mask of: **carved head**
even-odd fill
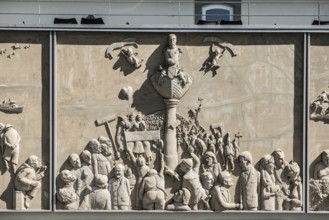
[[[135,122],[136,114],[137,113],[133,112],[129,115],[129,121],[131,122]]]
[[[132,48],[130,47],[126,50],[128,57],[129,55],[129,57],[133,55],[133,53],[134,53]]]
[[[88,145],[91,149],[93,153],[101,153],[101,150],[102,152],[101,146],[98,140],[97,139],[93,139],[89,141]]]
[[[128,168],[125,172],[125,176],[128,177],[132,176],[132,172],[131,168]]]
[[[204,158],[205,164],[209,166],[215,163],[217,163],[216,157],[215,154],[211,151],[207,151],[204,156]]]
[[[171,48],[177,47],[176,46],[177,40],[177,36],[174,34],[169,34],[168,41],[170,49]]]
[[[240,154],[238,157],[239,165],[242,171],[246,171],[250,168],[248,167],[251,166],[252,160],[251,154],[247,151],[245,151],[241,153]]]
[[[231,138],[229,133],[228,132],[225,136],[224,134],[223,140],[224,144],[229,144],[231,142]]]
[[[81,166],[81,161],[78,154],[74,153],[69,156],[69,161],[70,165],[74,168],[80,168]]]
[[[91,153],[87,150],[85,150],[81,152],[80,156],[83,162],[87,164],[87,165],[91,165]]]
[[[184,188],[182,188],[182,189],[174,193],[173,199],[175,203],[182,203],[183,205],[187,205],[189,202],[191,195],[188,189]]]
[[[327,167],[329,167],[329,150],[326,150],[322,152],[321,155],[322,160],[323,164]]]
[[[125,171],[124,165],[119,163],[120,164],[116,164],[114,168],[114,172],[115,178],[119,179],[123,177],[124,175],[124,169]]]
[[[270,174],[272,174],[273,173],[275,168],[274,159],[271,155],[266,154],[266,155],[263,156],[261,160],[261,163],[264,169]]]
[[[291,161],[287,166],[286,173],[287,179],[291,182],[297,182],[295,181],[299,180],[300,169],[299,165],[295,162],[293,162]]]
[[[34,168],[36,170],[40,169],[42,165],[41,161],[40,160],[37,156],[33,155],[31,155],[27,160],[27,164]]]
[[[66,184],[72,183],[73,182],[77,179],[75,175],[73,174],[68,170],[62,170],[60,174],[60,177],[62,181]]]
[[[136,116],[136,121],[141,122],[139,121],[143,121],[143,115],[140,113],[139,112]]]
[[[205,172],[201,174],[201,181],[202,185],[205,189],[210,190],[212,187],[214,182],[214,178],[212,174],[213,173],[207,172]]]
[[[188,158],[186,159],[182,159],[182,160],[179,167],[180,167],[180,170],[184,172],[185,173],[186,173],[192,169],[193,165],[193,163],[192,159]]]
[[[278,168],[283,168],[285,164],[284,161],[284,154],[282,150],[281,149],[277,149],[273,151],[272,155],[274,159],[275,166]]]
[[[218,179],[219,177],[219,181],[220,185],[224,186],[229,188],[229,187],[233,186],[232,178],[230,173],[229,172],[225,170],[226,171],[223,171],[220,173]]]
[[[138,154],[136,160],[136,164],[140,167],[141,167],[145,165],[145,159],[143,155],[144,154]]]
[[[95,178],[95,186],[99,188],[107,188],[108,186],[108,177],[105,175],[96,175]]]

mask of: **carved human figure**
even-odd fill
[[[238,157],[239,165],[242,171],[242,172],[238,180],[239,186],[240,203],[241,207],[240,208],[244,210],[249,210],[256,211],[258,208],[258,201],[260,193],[260,173],[253,167],[252,162],[252,157],[250,153],[247,151],[243,151]]]
[[[67,210],[77,210],[79,207],[79,203],[80,199],[78,194],[76,192],[73,185],[76,180],[76,176],[73,174],[68,170],[62,170],[60,174],[60,178],[64,183],[65,185],[57,191],[57,198],[60,202],[64,204],[64,209]]]
[[[212,44],[211,49],[211,53],[207,60],[204,62],[202,68],[200,69],[206,71],[210,70],[215,71],[221,66],[218,63],[219,60],[223,55],[225,51],[225,48],[222,52],[221,49],[217,46],[214,45],[216,44]]]
[[[144,176],[145,176],[150,169],[145,163],[145,159],[143,156],[143,154],[137,154],[137,159],[131,149],[127,149],[129,156],[133,163],[135,168],[136,168],[138,176],[137,178],[137,182],[135,188],[138,189],[140,188],[140,185]],[[136,208],[139,209],[141,208],[142,204],[140,199],[139,196],[136,196]]]
[[[282,150],[281,149],[277,149],[273,151],[271,155],[272,155],[274,159],[275,167],[274,173],[276,180],[276,184],[279,185],[282,193],[277,195],[276,198],[276,204],[277,210],[290,210],[289,203],[285,202],[286,199],[289,195],[289,186],[290,184],[285,174],[288,163],[284,158],[285,156]]]
[[[80,155],[81,159],[81,173],[82,179],[81,188],[81,192],[85,189],[90,187],[91,184],[94,178],[94,175],[92,169],[92,156],[90,152],[91,151],[85,150],[83,151],[82,151]]]
[[[85,195],[82,202],[80,206],[80,209],[97,210],[111,210],[111,196],[107,188],[108,188],[108,177],[105,175],[100,174],[95,176],[95,185],[90,192],[90,193]]]
[[[124,151],[125,147],[124,142],[124,131],[128,131],[130,127],[130,124],[128,118],[125,116],[121,116],[119,117],[118,118],[118,122],[116,134],[116,141],[118,148],[118,149],[120,152]]]
[[[276,196],[278,196],[282,193],[279,185],[276,185],[276,181],[274,173],[275,166],[274,162],[274,158],[270,155],[264,155],[261,160],[262,169],[261,170],[261,192],[262,210],[271,211],[277,210],[276,203]]]
[[[130,189],[131,191],[134,187],[136,183],[136,178],[134,174],[132,172],[131,168],[128,168],[125,172],[125,176],[128,180],[130,185]]]
[[[239,152],[239,148],[236,142],[236,139],[234,139],[231,143],[231,138],[229,133],[228,133],[224,136],[223,141],[223,159],[225,167],[225,169],[230,171],[234,170],[235,166],[234,163],[234,159],[238,156]]]
[[[211,198],[210,202],[212,210],[217,211],[223,211],[228,210],[239,209],[241,204],[237,203],[232,203],[231,200],[230,189],[233,185],[231,174],[227,171],[225,170],[220,173],[218,178],[219,182],[219,184],[214,185],[211,191]]]
[[[76,179],[75,183],[73,184],[75,189],[79,196],[81,194],[82,190],[82,189],[84,185],[82,181],[84,181],[81,179],[83,179],[81,167],[81,161],[79,155],[75,153],[73,153],[69,156],[68,161],[69,159],[69,164],[71,167],[71,169],[70,170],[73,175],[75,175]]]
[[[143,205],[143,209],[148,210],[164,210],[166,199],[165,201],[166,194],[165,189],[164,168],[164,157],[162,153],[160,153],[160,169],[158,173],[155,169],[150,169],[142,180],[139,191],[139,196],[142,201]]]
[[[214,153],[215,154],[216,154],[218,149],[217,148],[217,142],[214,135],[210,135],[208,139],[208,150]]]
[[[160,65],[160,70],[161,74],[159,78],[158,83],[160,86],[162,83],[162,78],[166,76],[170,78],[170,79],[177,78],[180,82],[183,88],[188,82],[188,79],[185,72],[179,68],[179,59],[181,55],[182,51],[181,49],[177,47],[176,42],[177,44],[177,36],[174,34],[169,34],[168,41],[168,45],[169,46],[164,49],[164,54],[166,63],[166,67],[164,68],[163,69]]]
[[[130,202],[130,185],[129,181],[124,175],[124,165],[122,164],[116,164],[114,168],[114,177],[109,180],[109,190],[111,195],[112,203],[112,209],[115,210],[128,210]]]
[[[202,164],[201,167],[201,172],[210,172],[213,176],[214,179],[217,179],[218,176],[221,171],[221,167],[219,163],[217,161],[215,154],[211,151],[207,151],[204,155],[204,159]]]
[[[102,153],[102,148],[98,140],[94,139],[92,139],[88,144],[92,151],[92,161],[93,171],[95,176],[100,175],[104,175],[109,176],[111,172],[112,168],[110,163],[107,159]]]
[[[126,58],[128,62],[128,63],[132,64],[135,68],[139,68],[141,65],[143,61],[143,60],[137,58],[137,53],[134,52],[132,47],[128,47],[127,49],[123,49],[121,50],[121,54],[123,54]]]
[[[329,150],[324,150],[321,154],[321,161],[315,165],[314,172],[314,179],[317,180],[322,180],[328,182],[329,182]]]
[[[191,195],[189,191],[185,188],[182,188],[182,189],[174,193],[174,195],[172,199],[173,201],[174,202],[167,205],[166,210],[171,211],[190,211],[191,209],[188,205]]]
[[[142,142],[146,159],[146,164],[148,164],[152,161],[153,157],[152,159],[151,145],[150,141],[144,140]],[[145,121],[143,119],[143,115],[140,113],[139,112],[136,116],[135,121],[136,130],[139,131],[146,131],[147,126]]]
[[[5,164],[7,170],[11,170],[9,164],[13,165],[12,166],[13,173],[17,172],[16,171],[19,157],[20,147],[20,142],[21,138],[16,129],[15,129],[9,124],[5,124],[7,125],[2,124],[1,127],[1,140],[0,144],[2,152],[2,156],[4,160]]]
[[[311,113],[310,118],[313,119],[322,119],[328,113],[329,101],[328,96],[329,92],[325,90],[318,96],[318,97],[311,102]]]
[[[101,136],[96,140],[98,140],[101,146],[101,149],[102,153],[107,159],[110,162],[111,166],[111,170],[113,166],[114,168],[115,163],[115,159],[113,149],[113,147],[110,139],[106,137],[102,136]]]
[[[180,170],[184,173],[182,183],[182,188],[185,188],[189,190],[191,194],[191,197],[189,203],[189,205],[193,211],[198,209],[198,205],[202,196],[204,192],[204,190],[201,184],[199,177],[200,161],[198,157],[194,154],[194,149],[191,147],[189,147],[188,150],[189,155],[193,158],[182,159],[182,160],[179,166]]]
[[[215,181],[212,173],[210,172],[203,172],[200,176],[202,186],[204,190],[203,190],[199,204],[199,209],[206,210],[210,210],[210,205],[209,201],[211,197],[210,193],[214,184],[214,180]]]
[[[34,155],[31,155],[26,161],[26,162],[21,165],[17,170],[14,184],[17,191],[21,191],[25,194],[25,198],[24,203],[25,208],[29,208],[30,204],[30,202],[35,196],[38,191],[41,187],[41,180],[44,176],[45,170],[46,172],[47,167],[43,165],[38,157]]]
[[[300,170],[299,165],[295,162],[290,162],[287,167],[286,172],[287,177],[290,183],[289,189],[290,193],[288,198],[287,199],[288,202],[290,202],[290,210],[295,211],[300,211],[302,210],[303,198],[302,194],[303,190],[301,177],[299,176],[300,172]]]

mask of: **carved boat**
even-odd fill
[[[9,101],[4,100],[2,104],[0,104],[0,111],[5,112],[3,113],[14,114],[18,114],[23,112],[23,108],[25,108],[21,106],[17,106],[16,102],[14,101],[9,100]]]

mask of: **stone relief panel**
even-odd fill
[[[316,34],[312,36],[310,51],[311,58],[310,63],[309,102],[309,150],[309,201],[309,211],[329,211],[328,204],[328,183],[327,179],[328,161],[328,147],[329,139],[327,135],[328,130],[327,109],[328,73],[328,65],[325,58],[328,54],[327,50],[329,45],[327,39]]]
[[[1,97],[0,110],[0,191],[0,210],[50,210],[50,174],[47,168],[50,162],[49,158],[50,150],[50,118],[49,99],[50,95],[49,90],[49,33],[45,32],[11,32],[1,31],[0,40],[0,62],[1,70],[0,79],[1,83],[0,88]]]
[[[206,210],[223,211],[304,211],[303,196],[303,132],[303,72],[302,57],[297,56],[302,52],[303,36],[296,34],[290,35],[282,34],[279,38],[269,35],[253,34],[242,36],[230,34],[172,33],[77,33],[59,32],[57,36],[58,71],[57,98],[56,197],[56,210],[158,210],[181,211]],[[127,44],[138,47],[138,67],[126,57],[118,60]]]

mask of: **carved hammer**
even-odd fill
[[[118,160],[120,157],[120,155],[114,141],[113,137],[109,123],[116,120],[116,116],[114,113],[113,115],[109,115],[104,118],[96,120],[95,123],[96,127],[97,126],[105,125],[105,128],[110,140],[115,151],[115,158]]]

